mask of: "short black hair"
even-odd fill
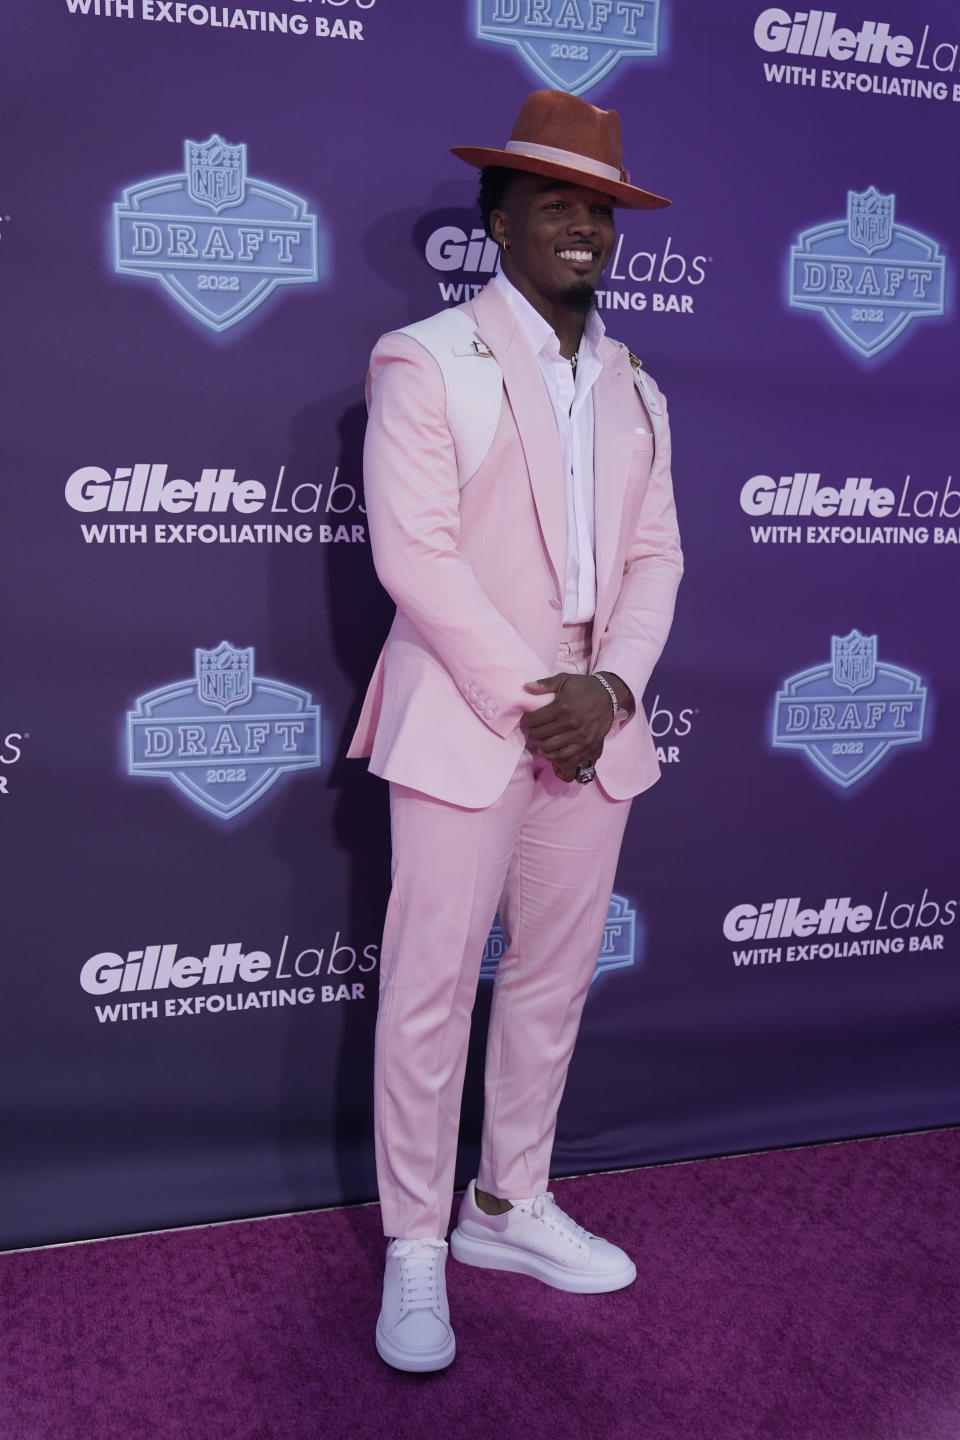
[[[500,166],[488,166],[480,169],[478,197],[478,204],[486,234],[491,238],[490,217],[494,210],[501,209],[510,186],[520,172],[512,168]]]

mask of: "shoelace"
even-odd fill
[[[407,1309],[430,1308],[439,1303],[439,1278],[440,1262],[445,1246],[443,1241],[435,1239],[422,1239],[407,1241],[397,1241],[394,1253],[401,1262],[401,1286],[402,1302]]]
[[[592,1238],[591,1234],[578,1224],[555,1203],[552,1192],[543,1192],[529,1201],[514,1202],[515,1206],[528,1211],[533,1217],[543,1220],[558,1232],[585,1244]]]

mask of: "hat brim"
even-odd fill
[[[582,170],[538,158],[521,155],[511,151],[469,146],[450,147],[452,155],[477,168],[495,166],[533,173],[579,185],[612,197],[617,205],[633,209],[657,209],[669,206],[672,202],[668,199],[622,181],[611,181]]]

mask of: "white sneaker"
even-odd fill
[[[446,1240],[432,1239],[394,1240],[388,1246],[384,1280],[383,1301],[376,1329],[376,1346],[382,1359],[395,1368],[406,1371],[430,1371],[442,1369],[451,1363],[455,1355],[455,1337],[450,1326],[445,1284]]]
[[[601,1293],[624,1288],[636,1279],[636,1267],[623,1250],[584,1230],[556,1205],[549,1191],[528,1199],[513,1200],[511,1209],[500,1216],[488,1216],[476,1205],[475,1182],[471,1182],[462,1201],[457,1226],[450,1238],[450,1250],[456,1260],[485,1268],[501,1269],[532,1276],[553,1287],[574,1293]]]

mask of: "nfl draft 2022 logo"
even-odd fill
[[[321,259],[316,216],[309,213],[306,200],[246,173],[246,144],[229,145],[216,133],[203,142],[185,141],[183,172],[146,180],[127,188],[113,210],[114,268],[118,274],[146,277],[160,282],[170,295],[195,318],[219,333],[249,317],[278,286],[317,282]]]
[[[476,34],[481,39],[513,46],[547,85],[579,96],[608,74],[621,59],[659,56],[660,46],[661,11],[664,0],[471,0],[476,6]]]
[[[600,976],[611,971],[632,967],[642,962],[644,922],[639,921],[636,909],[627,898],[614,893],[611,897],[600,950],[591,984]],[[480,980],[494,980],[500,960],[508,947],[498,915],[490,932],[483,954],[480,971]]]
[[[195,675],[143,695],[127,716],[127,766],[130,776],[160,776],[173,782],[188,798],[212,814],[230,820],[263,796],[287,772],[318,767],[321,763],[320,712],[308,693],[286,683],[254,675],[254,648],[239,649],[224,641],[213,650],[195,649]]]
[[[845,789],[855,785],[895,747],[924,741],[927,692],[920,676],[899,666],[877,661],[877,636],[864,636],[855,628],[848,635],[831,637],[831,663],[812,667],[789,677],[775,697],[771,745],[783,749],[801,749],[826,778]]]
[[[846,219],[819,225],[801,233],[790,251],[788,301],[792,308],[819,311],[836,333],[862,357],[871,358],[886,348],[914,319],[944,316],[945,306],[945,259],[936,242],[913,229],[894,223],[895,194],[882,195],[873,185],[863,192],[848,191]]]

